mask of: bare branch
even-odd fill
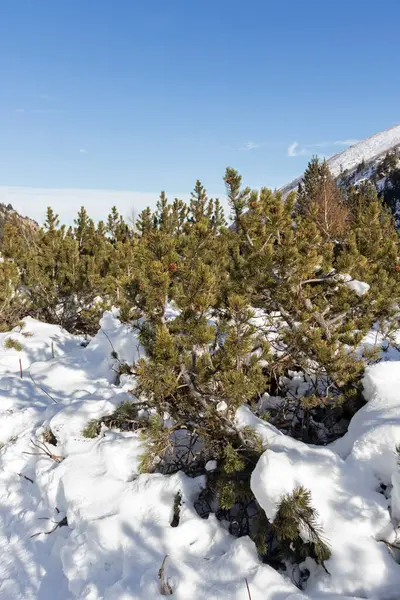
[[[249,600],[252,600],[252,596],[251,595],[249,586],[247,578],[245,578],[246,585],[249,598]]]
[[[58,522],[57,521],[55,527],[53,527],[50,531],[44,532],[39,532],[30,536],[32,538],[34,538],[38,536],[43,534],[45,535],[49,535],[55,531],[59,528],[66,526],[68,526],[68,524],[67,517],[65,517]]]
[[[47,456],[56,462],[59,463],[64,459],[64,457],[53,454],[44,443],[45,442],[37,441],[36,442],[31,439],[31,443],[34,447],[38,449],[38,452],[23,452],[23,454],[31,455],[36,456]]]

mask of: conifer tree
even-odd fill
[[[377,177],[382,178],[388,176],[392,171],[396,169],[398,164],[399,159],[396,148],[393,150],[388,152],[382,161],[379,165],[377,169]]]
[[[13,260],[1,257],[0,264],[0,330],[5,331],[10,330],[20,318],[25,315],[23,313],[24,308],[18,293],[18,289],[20,280],[19,273],[17,266]]]
[[[299,185],[297,203],[297,213],[305,217],[312,216],[313,219],[323,236],[329,240],[341,239],[345,231],[348,212],[342,198],[340,190],[337,186],[329,170],[328,163],[324,160],[321,164],[318,158],[313,158],[310,162],[306,170],[302,181]]]
[[[346,216],[347,230],[341,232],[341,243],[332,238],[333,232],[338,233],[338,229],[326,230],[320,220],[320,205],[315,201],[310,202],[304,213],[293,215],[293,197],[288,198],[284,204],[279,195],[264,190],[259,194],[245,192],[249,200],[247,213],[243,210],[239,231],[231,236],[234,240],[233,248],[232,277],[237,285],[244,281],[253,306],[261,307],[268,315],[275,315],[270,326],[277,331],[275,346],[281,355],[278,363],[292,367],[299,366],[311,375],[327,378],[328,389],[332,382],[338,396],[355,394],[363,364],[357,355],[356,350],[363,336],[379,317],[382,321],[391,317],[399,275],[394,271],[397,260],[396,231],[377,203],[370,198],[369,213],[353,208],[353,216]],[[305,199],[319,194],[320,171],[318,162],[314,160],[311,164],[305,182]],[[379,272],[373,290],[361,297],[356,294],[346,282],[348,276],[372,284],[374,271]],[[372,244],[370,224],[375,224],[374,238],[378,241],[386,237],[386,243]],[[387,287],[389,271],[384,263],[392,264],[391,282]],[[230,196],[234,200],[241,195],[238,186]],[[229,173],[230,181],[240,181],[235,174]],[[373,249],[367,249],[366,237]],[[370,302],[373,295],[381,299]]]
[[[21,286],[18,296],[22,301],[26,313],[53,323],[57,323],[70,330],[91,333],[97,332],[99,319],[103,311],[117,299],[118,288],[115,284],[122,276],[128,260],[132,261],[133,238],[129,235],[116,242],[109,236],[103,223],[99,222],[97,229],[83,207],[78,213],[74,228],[60,226],[58,217],[51,208],[48,209],[44,226],[36,230],[24,230],[20,222],[10,223],[6,229],[3,245],[5,256],[13,259],[18,267],[21,279]],[[114,232],[117,237],[124,229],[124,221],[118,215]],[[120,248],[125,244],[125,249]]]
[[[138,383],[137,392],[147,399],[161,417],[168,411],[175,423],[174,430],[183,429],[191,435],[200,436],[204,455],[222,457],[227,440],[231,439],[233,446],[246,448],[246,444],[234,425],[234,415],[239,405],[253,398],[262,382],[261,363],[267,352],[266,342],[258,339],[256,328],[251,323],[252,313],[245,298],[227,292],[227,251],[220,205],[210,200],[201,184],[197,182],[188,210],[176,200],[171,206],[162,193],[155,216],[145,215],[149,227],[143,228],[139,242],[135,274],[126,290],[126,296],[133,306],[135,316],[146,316],[146,325],[140,333],[148,358],[139,362],[136,368]],[[171,302],[178,312],[173,320],[166,317],[166,309]]]
[[[390,173],[386,179],[384,188],[382,196],[385,203],[399,221],[398,207],[398,203],[400,202],[400,168],[394,168]]]

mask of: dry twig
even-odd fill
[[[47,535],[49,535],[55,531],[59,528],[63,527],[68,525],[67,517],[66,516],[58,522],[54,522],[56,523],[54,527],[50,530],[46,532],[39,532],[30,536],[32,538],[36,537],[42,534]],[[50,519],[44,518],[40,520],[48,520]]]
[[[38,448],[38,452],[22,452],[25,454],[36,456],[47,456],[56,462],[59,463],[63,460],[64,457],[53,454],[49,449],[44,442],[38,441],[34,442],[31,438],[31,443],[37,450]]]
[[[249,598],[249,600],[253,600],[252,599],[249,586],[247,579],[246,577],[245,579],[246,585]]]
[[[17,475],[21,478],[25,479],[33,484],[35,482],[32,479],[21,473],[17,473]]]

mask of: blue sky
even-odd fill
[[[240,170],[249,185],[277,187],[301,173],[312,153],[330,155],[345,148],[344,141],[363,138],[399,122],[400,80],[397,76],[399,60],[398,29],[400,5],[396,0],[376,2],[356,0],[328,2],[306,0],[276,1],[263,0],[2,0],[0,4],[0,189],[21,188],[126,190],[143,193],[138,202],[146,201],[162,189],[178,194],[187,194],[199,177],[212,194],[223,195],[222,175],[227,164]],[[31,212],[42,210],[41,199],[30,192]],[[59,210],[73,203],[73,193],[69,200],[53,198]]]

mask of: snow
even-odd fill
[[[79,337],[73,336],[58,326],[40,322],[30,317],[27,317],[21,321],[21,326],[15,327],[11,332],[5,333],[0,333],[0,375],[11,374],[15,375],[20,373],[19,359],[21,359],[23,370],[28,369],[33,362],[51,360],[53,352],[55,357],[59,357],[69,353],[74,349],[78,349],[82,341]],[[20,351],[5,346],[7,339],[11,339],[22,344],[22,350]]]
[[[216,411],[219,412],[223,412],[227,410],[228,406],[226,402],[225,401],[221,401],[217,404],[216,409]]]
[[[378,156],[385,154],[394,147],[400,144],[400,125],[396,125],[388,129],[373,135],[350,147],[342,152],[335,155],[328,160],[328,163],[332,173],[336,176],[340,174],[340,171],[354,168],[363,160],[366,162]]]
[[[400,468],[395,450],[400,443],[400,362],[383,362],[368,368],[363,382],[367,404],[353,417],[347,434],[328,448],[315,447],[287,438],[269,424],[258,420],[247,408],[240,408],[237,416],[239,425],[252,425],[262,438],[266,449],[252,475],[252,489],[270,520],[274,519],[282,496],[292,492],[296,487],[303,486],[311,491],[313,504],[319,514],[319,521],[332,549],[332,557],[325,563],[330,576],[308,559],[307,567],[312,571],[307,586],[307,593],[312,594],[330,592],[342,595],[358,595],[362,597],[395,598],[400,581],[400,567],[393,559],[383,539],[393,544],[397,542],[396,532],[400,518]],[[380,483],[388,486],[386,496],[381,493]]]
[[[237,423],[244,427],[250,424],[262,438],[265,449],[252,476],[253,490],[270,519],[274,518],[280,498],[301,484],[310,489],[322,528],[332,547],[332,557],[325,564],[330,574],[308,558],[304,565],[311,573],[305,591],[300,591],[289,577],[260,562],[254,544],[247,536],[236,540],[213,514],[202,520],[194,510],[194,501],[205,484],[205,477],[189,478],[180,472],[170,476],[138,472],[144,443],[136,432],[122,432],[102,427],[100,435],[93,439],[83,438],[82,431],[89,421],[111,413],[123,400],[135,401],[133,376],[116,377],[120,363],[132,364],[143,353],[134,330],[119,322],[117,310],[105,313],[98,333],[85,348],[80,337],[71,335],[56,326],[25,318],[23,328],[0,336],[0,550],[0,596],[1,600],[161,600],[158,571],[166,554],[165,574],[177,600],[248,600],[247,579],[253,600],[329,600],[363,598],[393,600],[398,597],[400,569],[382,539],[395,543],[395,533],[400,515],[400,470],[394,448],[400,443],[400,362],[383,362],[368,369],[364,381],[367,404],[355,416],[345,437],[328,447],[314,447],[289,438],[242,406],[237,413]],[[50,453],[60,458],[56,461],[39,453],[30,441],[40,440],[49,428],[56,437],[57,445],[46,444]],[[179,527],[171,527],[176,492],[182,494]],[[23,344],[22,351],[4,347],[3,341],[11,336]],[[205,469],[210,472],[217,468],[216,460],[210,460]],[[381,483],[387,484],[386,495],[379,493]],[[19,377],[19,357],[23,363],[23,378]],[[301,377],[294,373],[289,375],[301,385]],[[59,523],[65,522],[69,523],[45,535]]]
[[[328,165],[333,176],[336,177],[343,171],[351,170],[358,166],[363,160],[367,162],[382,156],[392,149],[400,145],[400,124],[373,135],[353,145],[328,159]],[[300,177],[283,187],[280,191],[286,196],[292,191],[297,189],[298,184],[301,182],[302,177]]]
[[[206,471],[209,472],[215,471],[217,468],[217,461],[213,460],[211,460],[207,462],[205,466]]]
[[[135,332],[120,323],[116,312],[104,314],[99,332],[84,349],[80,340],[56,327],[28,319],[24,328],[33,334],[22,338],[24,351],[3,348],[0,357],[0,441],[4,444],[0,451],[0,546],[3,555],[0,567],[0,596],[2,600],[143,600],[161,598],[158,574],[163,558],[167,555],[166,574],[177,600],[201,598],[247,600],[246,578],[254,600],[268,599],[297,600],[305,598],[289,580],[259,561],[255,547],[249,538],[234,539],[213,515],[204,521],[197,514],[192,503],[204,486],[204,477],[192,479],[181,473],[171,476],[139,474],[138,466],[143,450],[142,441],[136,433],[113,431],[103,428],[99,438],[85,439],[81,431],[90,420],[112,412],[121,401],[135,398],[128,392],[129,378],[121,387],[116,385],[117,360],[131,364],[141,353]],[[56,437],[57,446],[46,445],[60,459],[57,463],[46,456],[24,454],[35,452],[30,440],[40,440],[43,433],[50,428]],[[182,497],[179,528],[171,528],[175,495],[180,490]],[[20,379],[18,359],[21,354],[32,379],[26,373]],[[37,533],[49,531],[66,516],[68,524],[47,535]],[[209,468],[216,468],[215,461],[210,461]],[[19,332],[12,332],[12,336],[20,339]],[[118,359],[112,357],[111,352],[117,352]],[[55,359],[50,346],[53,341]]]
[[[392,475],[397,471],[397,457],[395,452],[396,446],[400,444],[400,362],[395,361],[391,362],[382,362],[368,369],[363,379],[364,397],[368,400],[367,404],[358,411],[351,420],[348,431],[344,437],[333,443],[331,447],[365,477],[373,476],[386,485],[390,484]]]
[[[339,273],[334,276],[334,280],[342,281],[348,288],[352,290],[359,296],[363,296],[369,291],[370,287],[368,283],[360,281],[356,279],[353,279],[351,275],[346,273]]]
[[[360,297],[364,295],[369,291],[370,287],[368,283],[357,280],[352,280],[347,282],[346,281],[346,286],[350,289],[354,291]]]

